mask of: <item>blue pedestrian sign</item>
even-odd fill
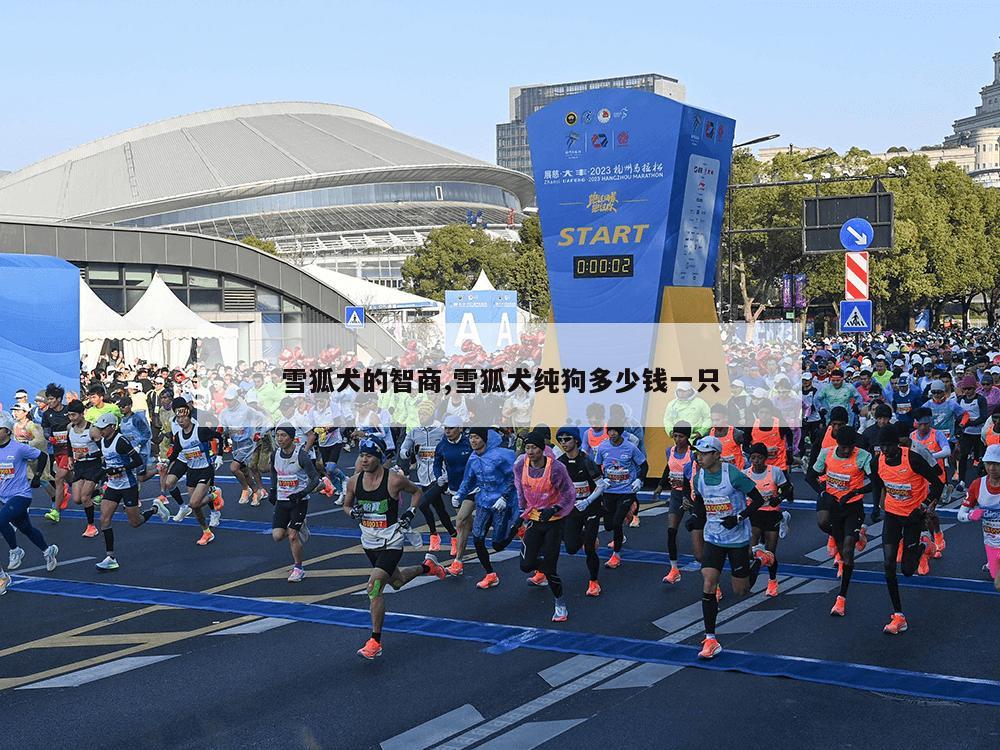
[[[845,300],[840,303],[840,333],[867,333],[872,331],[872,302],[868,300],[855,300],[849,301]]]
[[[851,251],[863,251],[874,241],[874,230],[870,222],[863,218],[856,217],[850,219],[843,224],[840,231],[840,242],[845,249]]]
[[[365,311],[364,307],[358,306],[347,306],[345,309],[345,327],[349,329],[363,329],[365,325]]]

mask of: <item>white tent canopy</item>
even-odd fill
[[[181,367],[187,364],[193,339],[218,339],[223,361],[233,363],[237,361],[238,335],[236,330],[217,325],[204,319],[185,305],[177,298],[158,274],[154,274],[150,286],[133,308],[123,318],[136,327],[155,327],[161,329],[166,356],[160,362],[170,367]]]
[[[162,353],[162,339],[158,328],[138,326],[128,321],[102,301],[81,278],[80,283],[80,322],[81,356],[89,368],[94,367],[106,341],[110,339],[121,341],[125,359],[130,362],[136,358],[151,361]]]

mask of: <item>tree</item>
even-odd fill
[[[243,244],[248,245],[268,254],[276,256],[278,255],[276,244],[272,241],[264,240],[252,235],[248,235],[240,238],[231,238]]]

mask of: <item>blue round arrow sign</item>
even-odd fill
[[[874,231],[872,225],[866,220],[862,218],[856,217],[850,219],[843,224],[840,231],[840,240],[842,245],[846,250],[853,251],[863,251],[874,241]]]

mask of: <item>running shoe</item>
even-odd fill
[[[205,546],[210,543],[215,539],[214,533],[210,530],[206,528],[197,543],[200,546]]]
[[[482,580],[476,584],[476,587],[483,590],[499,585],[499,576],[494,572],[486,574]]]
[[[64,482],[63,486],[64,488],[63,497],[59,505],[59,510],[65,510],[68,506],[71,496],[68,484]]]
[[[596,597],[600,596],[602,590],[600,585],[598,581],[594,580],[589,582],[588,587],[586,592],[586,596],[591,597]]]
[[[301,544],[305,545],[308,541],[310,537],[310,532],[307,520],[304,520],[302,525],[298,532],[298,536]]]
[[[723,593],[720,586],[716,586],[716,597],[717,601],[721,601],[723,598]]]
[[[113,571],[119,569],[119,565],[116,559],[113,556],[109,555],[103,560],[95,565],[96,568],[101,571]]]
[[[250,502],[251,495],[251,491],[248,489],[242,489],[238,504],[242,505],[246,504]]]
[[[663,583],[674,584],[678,582],[681,578],[681,574],[678,568],[672,566],[670,570],[662,580]]]
[[[441,547],[441,539],[439,534],[431,534],[429,538],[429,542],[428,551],[433,552],[440,551]]]
[[[0,597],[6,593],[7,589],[11,582],[11,578],[5,571],[0,571]]]
[[[255,507],[259,506],[260,502],[260,490],[254,490],[251,494],[250,502],[251,506]]]
[[[761,561],[761,568],[769,567],[774,564],[775,558],[773,553],[763,547],[763,545],[758,545],[754,550],[754,556]]]
[[[215,510],[211,510],[209,517],[209,526],[213,528],[218,527],[221,521],[221,512]]]
[[[900,542],[897,550],[896,561],[898,563],[902,562],[903,550],[902,542]]]
[[[779,538],[783,539],[787,537],[790,528],[791,514],[786,510],[781,513],[781,520],[779,524]]]
[[[838,553],[836,542],[832,536],[828,536],[827,547],[828,556],[832,557]]]
[[[168,508],[161,498],[157,498],[152,501],[152,503],[161,521],[165,523],[169,521],[170,517],[170,512]]]
[[[24,548],[17,547],[10,550],[9,559],[8,570],[15,570],[21,566],[25,553]]]
[[[45,561],[45,566],[47,571],[50,572],[54,570],[58,564],[57,557],[59,550],[58,546],[53,544],[48,546],[43,552],[43,557]]]
[[[837,595],[835,603],[830,612],[831,616],[845,617],[846,601],[846,597]]]
[[[262,488],[259,491],[259,500],[261,501],[269,499],[269,493],[266,489]]]
[[[454,558],[458,555],[458,543],[457,536],[453,535],[452,534],[450,542],[450,556]]]
[[[702,648],[698,655],[699,659],[712,659],[722,651],[721,644],[713,637],[706,637],[702,643]]]
[[[456,559],[452,563],[447,569],[447,573],[452,576],[459,576],[463,574],[464,570],[464,565],[461,561]]]
[[[296,566],[294,566],[290,574],[287,579],[288,582],[298,582],[302,581],[305,576],[305,572],[303,568]]]
[[[343,506],[344,502],[343,497],[342,495],[338,495],[334,501],[335,506]]]
[[[536,570],[533,575],[527,578],[526,580],[529,585],[537,587],[544,587],[548,585],[547,577],[540,571]]]
[[[967,490],[966,486],[964,482],[958,482],[955,486],[952,493],[952,499],[964,499],[967,495]]]
[[[770,579],[768,582],[766,592],[766,596],[770,597],[774,597],[778,595],[779,591],[778,583],[777,579]]]
[[[447,576],[447,572],[444,567],[440,565],[436,557],[430,554],[425,554],[424,564],[427,568],[426,575],[437,577],[439,580],[443,580]]]
[[[60,514],[59,510],[54,507],[44,514],[44,518],[48,520],[53,523],[58,523],[60,520]]]
[[[605,567],[613,569],[620,567],[621,563],[621,559],[618,553],[613,553],[606,563],[605,562]]]
[[[209,496],[214,510],[221,511],[225,504],[222,492],[218,487],[211,487]]]
[[[867,535],[867,528],[864,524],[860,528],[859,536],[855,544],[855,548],[857,552],[862,552],[866,547],[868,542]]]
[[[405,532],[406,544],[418,549],[423,546],[423,541],[421,533],[417,530],[411,529]]]
[[[933,557],[936,559],[940,559],[946,547],[946,542],[942,531],[934,534],[935,551]]]
[[[628,524],[630,528],[638,528],[640,525],[640,520],[638,515],[632,515],[632,517]]]
[[[382,655],[382,648],[379,642],[378,642],[372,638],[367,641],[363,647],[356,652],[360,656],[369,660],[373,660]]]
[[[99,532],[95,525],[89,523],[82,535],[82,536],[86,538],[93,538],[97,536]]]
[[[174,522],[181,522],[190,515],[193,511],[188,504],[182,504],[177,513],[173,517]]]
[[[320,493],[327,496],[332,498],[335,493],[335,490],[331,481],[328,477],[323,477],[321,482],[322,488],[320,489]]]
[[[555,606],[554,613],[551,619],[552,622],[566,622],[568,619],[568,608],[563,604],[556,604]]]
[[[883,627],[883,632],[890,634],[898,634],[904,632],[908,629],[906,618],[901,614],[893,614],[889,623]]]
[[[933,552],[933,542],[930,541],[930,538],[925,535],[922,539],[924,548],[918,563],[917,574],[921,576],[927,575],[930,571],[929,559]]]

